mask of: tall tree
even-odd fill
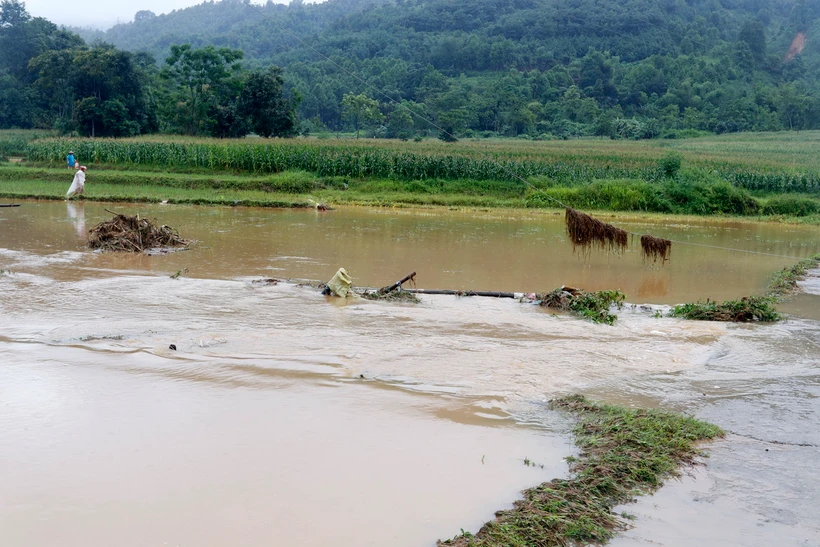
[[[296,127],[295,101],[284,98],[282,72],[280,67],[272,66],[265,70],[250,73],[239,97],[238,106],[238,113],[242,116],[248,117],[255,132],[259,135],[267,138],[273,136],[283,137],[293,135]]]
[[[189,44],[171,46],[171,53],[165,62],[165,67],[161,73],[162,77],[168,82],[167,96],[170,107],[167,114],[172,124],[172,128],[187,134],[193,135],[213,132],[217,123],[215,117],[219,108],[234,108],[241,88],[240,74],[241,68],[239,62],[243,57],[243,51],[226,48],[217,49],[211,46],[195,49]]]
[[[349,122],[353,127],[356,132],[356,137],[358,140],[360,128],[371,126],[382,121],[384,117],[379,108],[378,102],[363,93],[358,95],[348,93],[342,98],[343,119]]]

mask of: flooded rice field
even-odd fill
[[[717,423],[730,433],[712,446],[707,466],[624,509],[636,515],[635,527],[611,543],[618,546],[661,545],[820,546],[820,487],[814,477],[820,461],[820,289],[814,276],[804,283],[806,291],[783,307],[792,316],[778,325],[730,325],[655,318],[655,311],[685,300],[734,298],[761,291],[774,271],[820,251],[819,228],[748,223],[659,221],[617,222],[629,230],[698,244],[673,246],[672,260],[663,267],[642,263],[639,252],[578,256],[567,242],[560,216],[521,213],[344,209],[329,213],[143,205],[26,202],[0,214],[0,545],[432,545],[463,530],[475,531],[498,510],[509,506],[523,488],[566,474],[564,457],[575,452],[565,418],[545,409],[547,399],[576,391],[605,402],[676,410]],[[630,303],[613,327],[594,324],[507,299],[423,296],[421,305],[331,299],[298,284],[254,285],[262,277],[328,280],[339,266],[349,269],[357,286],[384,286],[415,270],[419,288],[541,292],[565,284],[590,290],[621,288]],[[91,253],[83,248],[85,230],[112,216],[105,209],[157,219],[198,242],[191,250],[158,256]]]

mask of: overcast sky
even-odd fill
[[[106,29],[118,23],[125,23],[133,20],[134,14],[141,10],[149,10],[158,15],[202,3],[202,0],[72,0],[24,0],[27,11],[34,17],[43,17],[59,25],[66,25],[90,27]],[[278,3],[289,3],[288,0],[273,0]],[[252,0],[256,4],[264,3],[259,0]]]

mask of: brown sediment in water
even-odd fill
[[[188,246],[189,242],[181,238],[176,230],[165,225],[157,226],[149,220],[142,218],[138,215],[134,216],[115,214],[114,218],[96,225],[89,231],[88,246],[93,249],[102,249],[108,251],[143,252],[150,249],[166,247],[181,247]]]
[[[568,207],[565,216],[566,229],[574,248],[588,249],[595,244],[602,249],[616,252],[625,250],[628,243],[628,232],[578,211]]]

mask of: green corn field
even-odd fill
[[[173,169],[202,169],[263,175],[295,170],[313,173],[320,177],[378,178],[402,180],[452,180],[503,181],[519,184],[524,180],[547,180],[556,185],[575,186],[602,179],[636,179],[648,182],[658,182],[668,175],[659,164],[660,158],[670,150],[681,155],[683,167],[681,174],[700,181],[703,177],[725,181],[752,192],[820,194],[820,165],[807,147],[820,145],[820,132],[802,133],[804,141],[770,142],[761,137],[747,142],[720,137],[683,141],[679,143],[590,140],[557,142],[470,142],[447,144],[437,142],[405,143],[384,140],[342,141],[304,139],[271,141],[259,139],[224,140],[165,137],[126,139],[44,139],[27,143],[26,155],[29,162],[60,163],[71,148],[84,165],[109,164],[119,166],[155,166]]]

